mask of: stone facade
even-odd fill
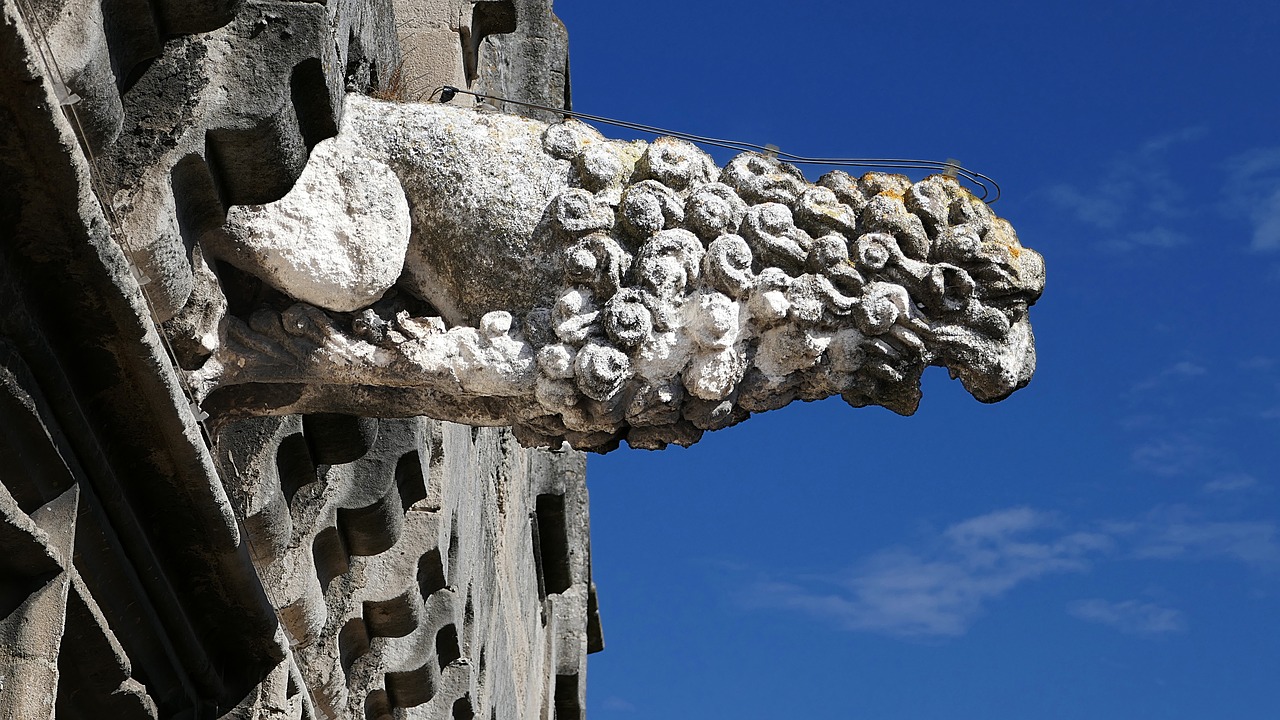
[[[246,541],[291,651],[294,685],[309,691],[287,699],[319,717],[398,717],[397,708],[412,717],[582,717],[586,652],[602,648],[590,567],[583,457],[575,452],[533,452],[517,447],[509,431],[473,428],[423,419],[378,420],[328,415],[242,420],[221,433],[217,450],[231,505],[242,520]],[[247,716],[258,717],[276,701],[264,692]]]
[[[530,451],[516,445],[508,429],[476,429],[422,418],[380,419],[313,413],[228,423],[211,437],[183,383],[182,371],[198,366],[216,345],[214,317],[271,301],[260,282],[204,254],[199,235],[235,205],[275,201],[293,186],[315,145],[337,131],[347,92],[407,93],[393,9],[387,2],[4,0],[0,28],[0,295],[6,309],[0,324],[0,718],[581,718],[587,653],[602,647],[590,562],[583,457],[573,451]],[[565,87],[565,43],[547,45],[550,3],[509,1],[452,6],[474,19],[442,42],[469,51],[464,78],[517,98],[529,88]],[[545,73],[526,57],[557,57]]]

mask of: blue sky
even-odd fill
[[[807,155],[954,158],[999,180],[1005,195],[994,207],[1047,262],[1047,291],[1032,312],[1040,365],[1031,385],[996,406],[977,403],[939,369],[926,373],[922,409],[911,419],[830,400],[763,414],[685,450],[618,452],[589,461],[594,566],[608,648],[589,664],[588,709],[592,718],[756,718],[1200,720],[1280,718],[1280,337],[1274,317],[1280,296],[1280,6],[1257,2],[933,2],[898,3],[558,0],[556,10],[570,31],[574,109],[692,132],[764,143]]]

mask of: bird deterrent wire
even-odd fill
[[[953,160],[941,161],[901,158],[827,158],[803,156],[783,151],[774,146],[710,137],[662,128],[650,125],[558,108],[443,85],[432,92],[429,99],[447,103],[459,94],[474,96],[478,103],[489,100],[517,105],[660,136],[670,136],[701,145],[718,147],[739,152],[756,152],[794,164],[870,168],[930,170],[940,171],[945,174],[962,178],[980,189],[979,199],[990,205],[999,200],[1001,193],[1000,185],[988,175],[965,168]]]

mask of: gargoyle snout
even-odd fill
[[[1045,284],[1045,265],[1043,256],[1034,250],[1023,248],[1017,258],[1016,279],[1018,288],[1024,295],[1028,306],[1033,305],[1042,295]]]

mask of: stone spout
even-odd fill
[[[900,174],[830,172],[813,185],[794,167],[760,154],[741,154],[721,169],[695,145],[667,137],[651,143],[612,141],[574,119],[555,124],[449,105],[397,104],[350,96],[340,134],[318,145],[295,190],[275,204],[232,208],[225,226],[203,238],[207,252],[267,282],[290,300],[223,320],[215,353],[189,377],[216,418],[299,412],[346,412],[377,416],[423,415],[477,425],[512,425],[523,444],[609,451],[624,439],[634,448],[696,443],[704,431],[725,428],[757,412],[839,394],[854,407],[877,405],[908,415],[918,406],[923,368],[942,365],[981,402],[999,401],[1031,380],[1036,350],[1027,311],[1044,289],[1042,256],[1021,246],[1012,227],[951,177],[936,175],[915,183]]]

